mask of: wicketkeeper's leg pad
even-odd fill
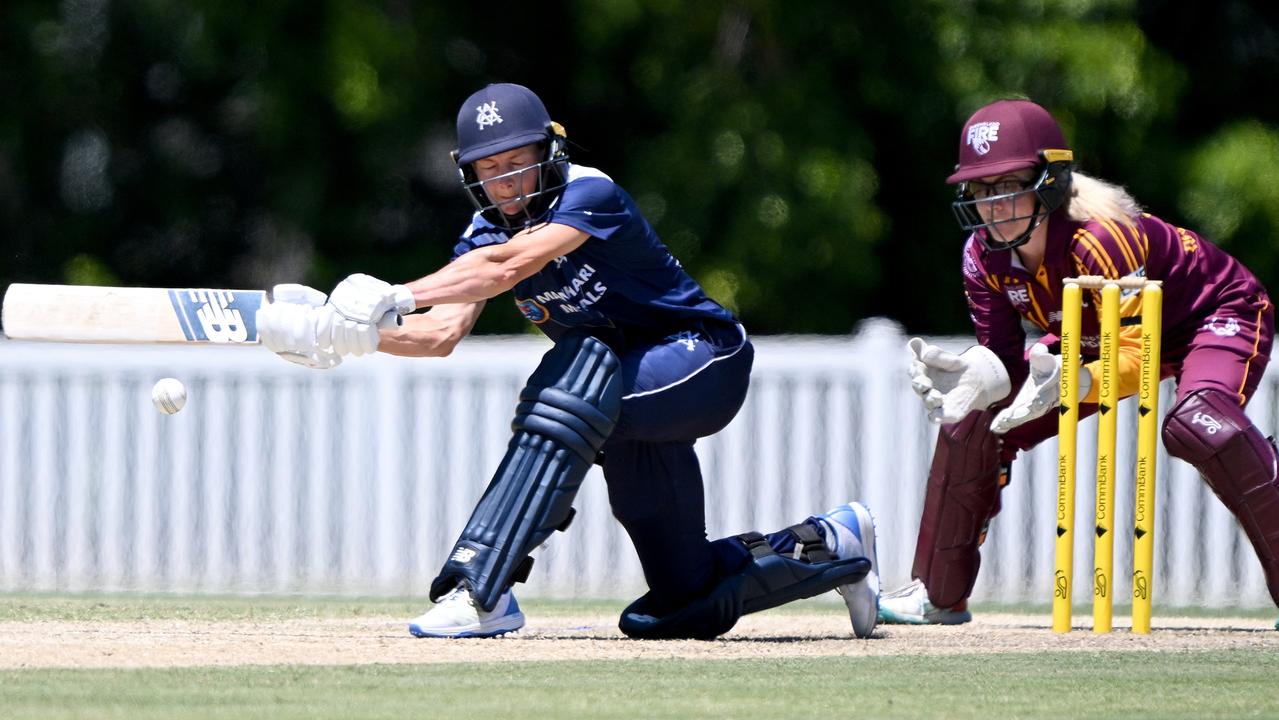
[[[1169,454],[1195,466],[1216,495],[1236,517],[1254,548],[1262,565],[1272,599],[1279,605],[1279,479],[1276,475],[1279,456],[1271,439],[1267,439],[1256,427],[1233,397],[1214,389],[1203,389],[1192,392],[1170,409],[1164,421],[1162,437]]]
[[[762,534],[751,532],[736,537],[750,553],[750,560],[742,570],[723,579],[706,595],[676,610],[657,616],[651,613],[655,603],[651,593],[641,597],[623,611],[618,627],[629,637],[640,639],[712,639],[729,631],[742,616],[820,594],[843,585],[862,581],[872,567],[868,558],[834,560],[812,525],[803,523],[792,528],[799,538],[795,558],[775,553]]]
[[[432,583],[430,597],[436,601],[463,580],[468,584],[479,607],[491,612],[503,592],[513,583],[525,579],[533,561],[528,555],[556,530],[566,528],[573,515],[572,505],[581,483],[619,417],[622,396],[618,357],[603,343],[589,336],[573,335],[561,339],[544,357],[522,391],[512,427],[514,433],[506,454],[438,577]]]
[[[941,608],[951,608],[968,598],[976,581],[980,565],[980,548],[989,523],[999,510],[999,495],[1009,478],[1009,466],[1001,464],[1000,438],[988,428],[994,413],[983,411],[970,413],[964,420],[941,428],[930,470],[911,576],[923,581],[933,604]]]

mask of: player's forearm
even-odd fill
[[[414,295],[416,307],[432,307],[443,304],[469,303],[487,300],[511,289],[520,281],[532,275],[539,269],[537,265],[538,258],[514,251],[504,245],[477,249],[463,255],[438,271],[418,280],[406,284]]]
[[[443,357],[448,356],[456,345],[457,341],[444,336],[422,333],[406,333],[401,330],[381,330],[378,348],[379,352],[402,357]]]
[[[408,316],[400,328],[381,330],[378,351],[393,355],[408,357],[447,357],[469,332],[478,313],[477,307],[475,313],[459,314],[449,313],[447,317],[433,317],[431,312]]]

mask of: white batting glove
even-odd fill
[[[327,297],[324,292],[306,285],[294,283],[287,283],[274,285],[271,295],[273,302],[278,302],[319,307],[325,304]]]
[[[1011,388],[1010,380],[1002,363],[994,353],[984,346],[976,345],[957,355],[916,337],[910,340],[907,347],[912,356],[908,371],[914,392],[920,396],[928,410],[928,416],[931,421],[943,424],[958,422],[975,409],[982,409],[1007,396]]]
[[[1002,434],[1016,427],[1040,417],[1059,406],[1060,392],[1061,358],[1050,353],[1047,347],[1041,344],[1035,344],[1029,353],[1029,375],[1011,404],[995,416],[990,427],[993,432]],[[1086,396],[1091,387],[1091,373],[1081,366],[1079,376],[1079,398]]]
[[[344,318],[334,312],[334,321],[329,329],[329,333],[326,339],[334,352],[340,355],[362,356],[376,351],[380,341],[379,327],[372,324],[352,321]],[[392,313],[390,317],[399,318]]]
[[[343,358],[329,347],[330,328],[336,320],[336,312],[325,304],[326,296],[321,291],[300,284],[279,284],[272,289],[272,302],[261,307],[256,318],[257,328],[262,344],[285,360],[314,369],[330,369],[340,364]]]
[[[367,325],[378,325],[389,312],[398,316],[413,312],[417,306],[411,291],[406,285],[392,285],[369,275],[357,273],[349,276],[337,285],[330,295],[328,303],[346,320]]]

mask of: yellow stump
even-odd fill
[[[1058,446],[1058,489],[1053,604],[1053,632],[1063,633],[1071,631],[1076,464],[1076,447],[1078,420],[1079,339],[1081,330],[1081,290],[1078,284],[1067,282],[1063,289],[1062,322],[1060,337],[1061,369]]]
[[[1117,365],[1120,327],[1119,306],[1121,291],[1118,284],[1106,283],[1101,290],[1102,302],[1099,355],[1100,376],[1093,381],[1099,384],[1098,406],[1098,440],[1096,474],[1096,509],[1094,575],[1093,582],[1094,598],[1093,611],[1095,633],[1109,633],[1112,628],[1113,588],[1113,516],[1116,446],[1117,442],[1118,388]]]
[[[1156,468],[1160,417],[1158,411],[1161,355],[1160,348],[1162,329],[1162,288],[1152,284],[1144,288],[1142,295],[1142,359],[1138,393],[1139,399],[1138,439],[1135,478],[1134,529],[1133,612],[1132,630],[1136,633],[1148,634],[1151,629],[1151,601],[1155,510]]]

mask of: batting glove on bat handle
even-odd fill
[[[376,352],[380,344],[380,330],[398,328],[401,323],[401,318],[397,312],[393,310],[387,312],[376,325],[349,320],[341,316],[330,306],[325,306],[330,313],[327,325],[323,325],[318,329],[317,334],[321,340],[327,339],[329,347],[334,353],[343,356],[360,356]]]
[[[332,309],[323,304],[323,293],[318,293],[320,305],[309,304],[317,299],[312,295],[308,298],[286,292],[272,292],[277,301],[265,305],[258,311],[256,320],[259,336],[263,345],[287,361],[314,369],[330,369],[341,363],[341,356],[323,345],[328,337],[320,334],[322,328],[326,328],[334,314]],[[285,302],[278,298],[300,297],[302,302]]]
[[[404,285],[392,285],[369,275],[357,273],[349,276],[336,286],[330,295],[328,301],[343,318],[352,322],[368,324],[381,323],[388,312],[394,312],[397,316],[413,312],[416,308],[416,302],[410,289]]]
[[[319,307],[324,305],[328,296],[322,291],[305,285],[293,283],[276,284],[272,289],[271,296],[273,302],[305,305],[313,307]]]

